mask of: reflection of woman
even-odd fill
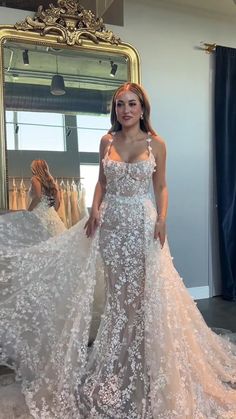
[[[45,160],[34,160],[31,165],[31,169],[33,176],[31,180],[31,184],[30,193],[32,199],[28,210],[31,211],[40,203],[44,200],[47,202],[48,207],[53,207],[57,211],[60,205],[60,196],[58,188],[52,176],[49,171],[49,168]]]
[[[58,210],[60,203],[58,188],[51,174],[50,174],[48,166],[45,160],[34,160],[31,165],[32,175],[31,184],[29,192],[31,200],[28,211],[19,211],[6,214],[0,217],[0,246],[27,246],[38,243],[42,240],[46,240],[50,237],[61,233],[66,229],[63,223],[60,219],[56,211]]]
[[[1,252],[1,261],[10,260],[9,271],[5,272],[5,283],[0,303],[0,343],[2,347],[0,358],[3,363],[12,365],[23,382],[23,390],[32,415],[36,418],[65,419],[209,419],[236,418],[236,391],[232,388],[236,380],[236,346],[216,335],[207,327],[174,267],[165,238],[165,221],[167,206],[167,191],[165,181],[165,145],[150,127],[149,118],[150,107],[145,94],[139,85],[129,83],[120,87],[114,96],[112,104],[112,133],[105,136],[101,142],[101,159],[99,179],[95,191],[92,212],[85,226],[88,239],[83,234],[84,222],[78,223],[64,234],[52,238],[37,246],[25,249],[23,260],[21,251],[14,253],[14,261],[7,252]],[[87,350],[95,283],[104,279],[106,286],[105,307],[96,339],[88,356]],[[151,183],[157,203],[158,214],[150,192]]]
[[[58,215],[57,212],[60,206],[60,193],[57,185],[54,179],[50,173],[49,168],[45,160],[34,160],[31,165],[31,168],[33,176],[31,180],[31,184],[30,191],[31,201],[29,206],[28,211],[33,211],[35,215],[39,218],[44,226],[51,236],[58,234],[65,230],[65,226]]]

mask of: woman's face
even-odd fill
[[[131,127],[140,124],[140,119],[142,112],[142,107],[138,96],[134,93],[128,90],[124,90],[117,95],[115,102],[115,109],[118,122],[120,123],[122,127]]]

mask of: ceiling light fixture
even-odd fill
[[[111,77],[115,77],[118,67],[119,66],[112,61],[110,61],[111,67],[110,75]]]
[[[25,49],[22,53],[22,57],[24,65],[29,65],[29,60],[28,49]]]
[[[64,80],[63,76],[58,74],[58,58],[56,55],[56,70],[57,74],[56,74],[52,77],[51,84],[51,88],[50,90],[52,95],[58,96],[63,95],[66,93],[65,88]]]

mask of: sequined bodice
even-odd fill
[[[40,201],[43,205],[43,206],[50,207],[55,207],[55,201],[56,203],[55,197],[51,194],[48,193],[45,188],[42,187],[42,193]],[[31,199],[33,198],[34,194],[32,187],[33,186],[30,186],[28,194]]]
[[[150,190],[150,185],[153,173],[155,169],[156,163],[152,151],[150,144],[150,140],[148,138],[147,143],[149,155],[147,159],[138,161],[131,163],[124,162],[120,161],[116,161],[109,158],[109,149],[103,160],[104,170],[106,178],[107,183],[106,192],[109,195],[114,195],[124,197],[130,197],[144,195],[148,194]]]

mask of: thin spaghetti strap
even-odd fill
[[[148,136],[146,140],[147,144],[147,145],[148,150],[149,156],[152,150],[151,144],[152,140],[152,138],[150,138],[150,133],[148,133]]]
[[[113,137],[114,133],[113,132],[109,134],[111,134],[111,137],[109,139],[109,143],[107,151],[107,156],[109,156],[111,147],[114,139]]]
[[[110,137],[108,141],[109,141],[109,146],[108,144],[107,150],[105,154],[105,158],[107,158],[109,156],[112,143],[114,138],[113,137],[114,133],[113,132],[109,134],[111,135]]]

